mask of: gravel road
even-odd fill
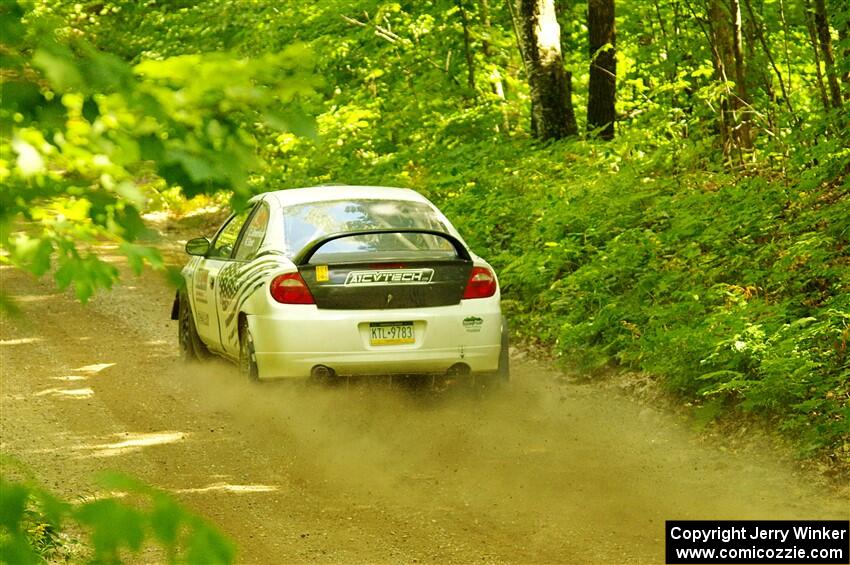
[[[177,358],[176,323],[169,320],[173,292],[159,273],[125,274],[122,284],[81,307],[69,294],[7,267],[0,267],[4,290],[18,299],[24,318],[2,317],[2,450],[26,463],[47,486],[70,499],[97,493],[93,475],[107,469],[129,473],[178,497],[186,506],[208,518],[237,543],[240,563],[663,563],[663,525],[666,519],[847,519],[850,512],[844,495],[818,485],[767,450],[738,452],[707,444],[681,419],[596,386],[579,383],[542,364],[515,359],[511,389],[481,400],[464,394],[423,394],[376,385],[332,388],[291,384],[250,385],[223,361],[188,367]],[[106,245],[102,255],[126,272],[123,261]]]

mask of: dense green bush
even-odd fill
[[[840,177],[817,182],[800,178],[770,178],[769,170],[760,176],[705,171],[666,171],[651,160],[632,160],[622,146],[604,148],[608,156],[576,158],[590,149],[571,142],[540,149],[512,141],[494,154],[494,146],[480,147],[481,157],[449,151],[427,163],[436,170],[450,168],[448,161],[477,163],[456,172],[448,183],[422,175],[419,187],[439,202],[470,238],[473,246],[497,265],[515,329],[523,338],[557,344],[557,354],[589,371],[614,364],[660,374],[672,390],[696,399],[722,399],[727,405],[780,417],[783,427],[801,440],[804,451],[825,450],[847,461],[850,414],[850,255],[850,182]],[[552,168],[553,161],[571,164]]]
[[[444,135],[399,151],[364,168],[358,156],[335,155],[337,166],[330,175],[308,157],[281,182],[309,184],[318,180],[411,186],[424,192],[444,209],[477,251],[496,265],[514,330],[521,338],[555,346],[555,352],[571,365],[590,373],[615,367],[645,370],[660,376],[671,390],[700,403],[758,413],[777,419],[806,453],[827,453],[842,461],[850,461],[850,356],[847,351],[850,329],[850,186],[847,176],[849,154],[818,146],[825,159],[792,175],[754,166],[736,173],[704,162],[688,162],[700,141],[641,146],[624,139],[605,145],[576,141],[540,146],[525,139],[505,138],[473,143]]]
[[[363,148],[384,135],[383,128],[365,117],[349,135],[339,129],[341,121],[319,119],[324,141],[292,148],[280,156],[286,167],[261,179],[257,191],[330,182],[409,186],[425,193],[448,213],[474,248],[497,267],[515,332],[525,339],[553,345],[563,360],[590,373],[615,366],[648,371],[661,377],[671,390],[697,402],[775,417],[806,453],[823,453],[850,462],[850,356],[846,353],[850,329],[850,180],[850,132],[843,130],[844,148],[830,140],[811,142],[804,131],[780,142],[804,146],[808,161],[795,154],[731,171],[713,159],[708,139],[672,138],[656,131],[634,131],[609,144],[570,140],[543,147],[523,137],[495,134],[486,109],[457,113],[432,135],[412,138],[409,145],[371,153]]]

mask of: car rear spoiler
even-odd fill
[[[362,235],[385,234],[415,234],[430,235],[442,238],[448,241],[452,244],[458,257],[462,260],[467,261],[472,261],[469,252],[461,241],[456,237],[448,233],[436,230],[409,228],[390,228],[383,229],[359,230],[333,233],[316,239],[307,244],[292,260],[298,266],[307,265],[312,257],[321,247],[330,242],[342,238]]]

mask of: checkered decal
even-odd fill
[[[235,339],[237,331],[236,316],[247,299],[258,289],[264,285],[268,275],[280,266],[280,261],[273,257],[261,257],[247,264],[234,262],[227,265],[220,271],[218,279],[219,287],[219,299],[220,313],[223,317],[223,324],[222,331],[226,333],[228,339]],[[269,253],[263,255],[276,255],[276,253]]]
[[[238,283],[239,273],[238,268],[240,265],[236,263],[230,263],[221,270],[218,280],[220,285],[219,291],[223,310],[229,309],[230,303],[236,295],[238,290]]]

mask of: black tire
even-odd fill
[[[253,338],[247,324],[247,321],[243,321],[239,330],[240,339],[239,372],[251,382],[259,382],[259,375]]]
[[[181,291],[178,299],[179,303],[178,308],[178,344],[180,349],[181,357],[186,361],[202,361],[207,359],[210,355],[208,348],[202,341],[198,333],[187,295]]]

